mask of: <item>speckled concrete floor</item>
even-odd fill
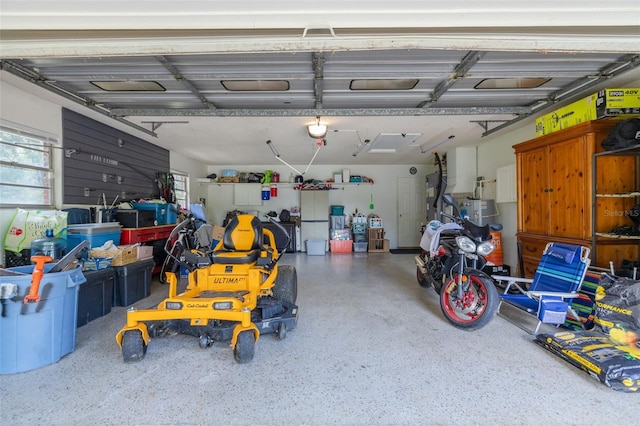
[[[534,344],[531,336],[498,316],[480,331],[466,332],[453,328],[443,319],[435,292],[418,287],[411,254],[355,254],[316,256],[286,254],[282,261],[297,266],[300,315],[297,328],[280,341],[270,334],[260,337],[252,364],[236,365],[229,344],[218,343],[209,349],[200,349],[196,338],[182,335],[153,339],[143,362],[125,365],[114,337],[125,321],[125,308],[115,307],[110,314],[77,329],[76,350],[55,364],[28,372],[0,376],[0,425],[149,425],[172,424],[217,425],[419,425],[608,424],[629,425],[638,423],[639,395],[616,392]],[[152,295],[134,305],[146,308],[163,298],[167,287],[155,284]]]

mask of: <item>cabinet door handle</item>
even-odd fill
[[[553,192],[553,188],[546,188],[542,191],[546,193],[550,192]]]
[[[529,252],[533,253],[537,252],[537,247],[533,246],[533,247],[525,245],[525,250],[527,250]]]

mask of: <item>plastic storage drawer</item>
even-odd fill
[[[113,300],[113,306],[128,306],[150,295],[152,273],[155,263],[153,259],[148,259],[121,266],[112,267],[115,271],[116,279]]]
[[[104,269],[91,271],[84,271],[83,273],[87,281],[79,288],[78,303],[77,328],[93,320],[110,313],[113,301],[113,296],[115,280],[115,272],[113,268],[108,268]]]
[[[354,242],[353,247],[354,252],[367,252],[368,242]]]

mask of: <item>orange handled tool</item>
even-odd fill
[[[36,262],[32,274],[32,281],[29,293],[25,296],[23,304],[33,303],[37,303],[40,301],[40,297],[38,293],[41,280],[44,274],[44,267],[47,262],[51,262],[53,260],[52,257],[43,255],[36,255],[31,257],[31,261]]]

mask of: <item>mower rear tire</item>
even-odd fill
[[[273,296],[275,299],[295,304],[297,297],[297,273],[294,265],[280,265],[278,268],[278,274],[275,280],[273,288]]]
[[[233,350],[235,360],[240,364],[248,363],[253,360],[255,352],[255,336],[253,330],[246,330],[239,333],[237,339],[236,344]]]
[[[146,356],[147,347],[142,337],[142,332],[139,330],[129,330],[124,332],[122,339],[122,349],[123,361],[126,363],[137,362],[142,360]]]

